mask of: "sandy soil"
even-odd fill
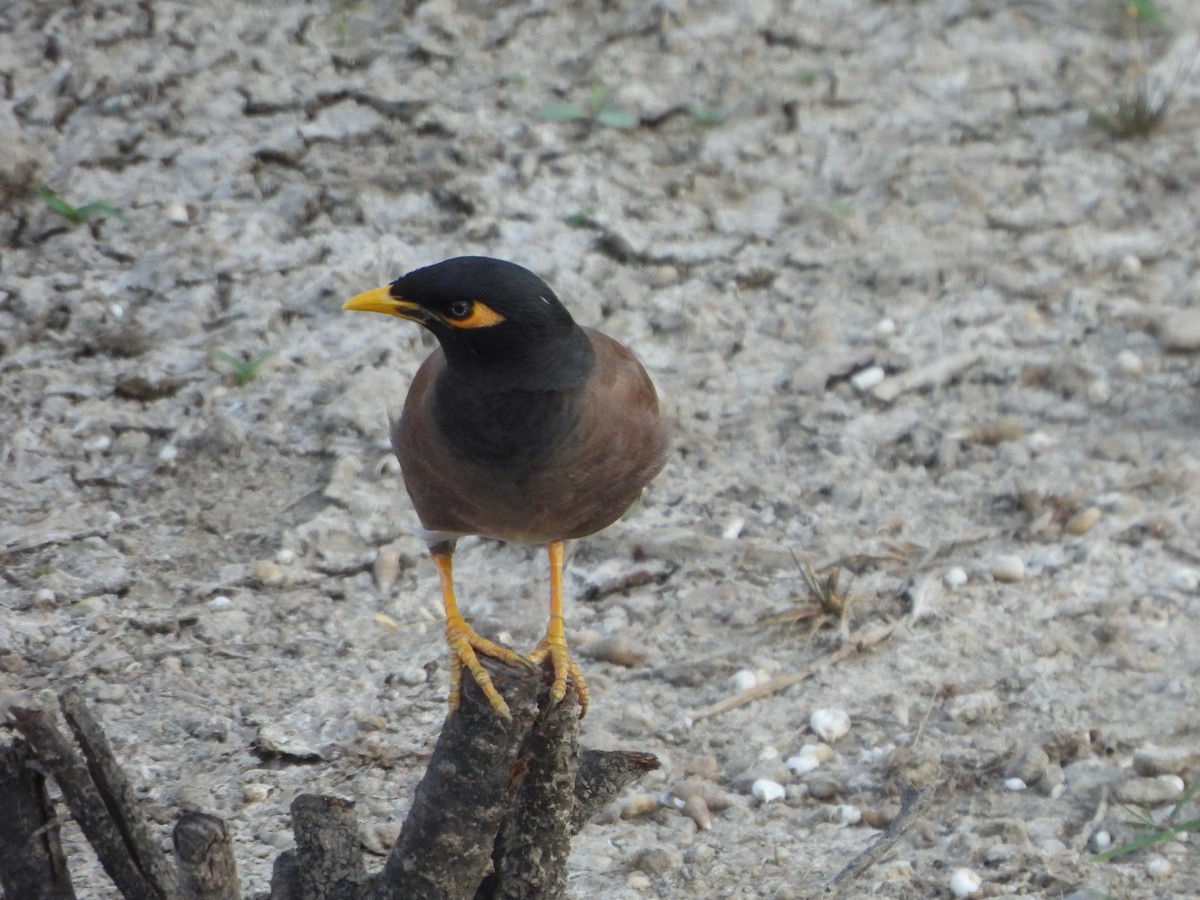
[[[1170,83],[1196,52],[1200,6],[1166,4],[1171,26],[1138,43],[1116,2],[508,2],[35,2],[0,6],[0,687],[43,695],[76,683],[91,697],[165,836],[181,807],[220,813],[235,831],[246,892],[264,890],[272,859],[291,842],[287,806],[299,791],[337,792],[358,800],[368,846],[382,847],[401,821],[444,712],[446,677],[435,580],[386,443],[386,419],[431,343],[415,326],[340,312],[343,299],[421,265],[468,252],[516,259],[544,276],[579,317],[630,344],[650,368],[678,418],[677,452],[635,513],[575,551],[568,627],[594,691],[585,744],[654,751],[665,768],[638,789],[652,796],[700,779],[717,807],[707,831],[671,807],[594,824],[574,844],[574,897],[807,897],[874,840],[908,784],[941,792],[930,814],[853,886],[852,896],[948,897],[955,868],[977,872],[981,895],[1153,898],[1200,894],[1200,853],[1176,841],[1108,863],[1093,860],[1096,847],[1132,836],[1122,798],[1161,810],[1200,764],[1200,511],[1197,83],[1185,79],[1163,128],[1148,141],[1119,142],[1087,121],[1127,90],[1143,53],[1153,82]],[[545,553],[469,540],[458,554],[463,605],[480,629],[531,647],[544,623]],[[784,764],[810,742],[813,711],[844,709],[852,724],[814,771],[796,775]],[[842,624],[815,615],[799,567],[838,564],[850,611]],[[597,85],[612,88],[604,103],[641,119],[632,130],[540,117],[549,103],[588,104]],[[73,226],[30,191],[42,183],[76,206],[105,197],[124,212]],[[696,714],[750,684],[813,668],[814,676],[728,712]],[[113,896],[76,834],[71,837],[83,897]],[[267,360],[244,386],[216,353]],[[885,626],[894,630],[872,649],[821,660]],[[782,784],[784,798],[765,804],[752,795],[758,778]],[[263,745],[302,757],[263,760]]]

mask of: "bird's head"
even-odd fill
[[[452,364],[458,360],[486,364],[551,350],[556,343],[578,331],[574,320],[547,284],[532,272],[513,263],[486,257],[458,257],[409,272],[388,285],[357,295],[342,306],[347,310],[380,312],[420,323],[438,338]]]

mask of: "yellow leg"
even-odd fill
[[[550,567],[550,614],[546,633],[533,652],[529,655],[529,659],[539,664],[549,657],[552,663],[554,678],[551,689],[551,701],[557,703],[565,697],[568,677],[572,679],[573,686],[579,698],[581,717],[586,714],[589,701],[589,693],[580,668],[570,655],[565,637],[562,594],[563,582],[564,547],[563,541],[553,541],[548,544]]]
[[[529,667],[529,662],[514,651],[478,635],[458,612],[452,576],[452,543],[443,543],[431,546],[430,551],[439,573],[446,620],[446,639],[451,651],[450,668],[450,692],[449,703],[451,715],[459,707],[463,671],[465,667],[484,693],[493,709],[505,719],[512,719],[509,707],[497,691],[489,675],[476,658],[479,652],[514,666]]]

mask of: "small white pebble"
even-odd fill
[[[990,572],[993,578],[997,581],[1011,583],[1021,581],[1025,574],[1025,566],[1023,561],[1015,555],[1002,554],[996,557],[991,563]]]
[[[1081,536],[1093,528],[1100,520],[1102,514],[1099,506],[1090,506],[1073,516],[1064,527],[1065,532],[1074,536]]]
[[[620,818],[635,818],[648,815],[656,809],[660,809],[659,798],[650,793],[635,793],[633,797],[626,798],[624,803],[620,804]]]
[[[106,452],[112,446],[112,439],[107,435],[99,435],[90,441],[84,444],[83,447],[86,451],[95,452]]]
[[[171,223],[177,225],[186,225],[190,218],[189,213],[185,204],[178,202],[173,202],[167,205],[165,212],[167,220]]]
[[[284,580],[283,574],[277,563],[270,560],[262,560],[255,563],[252,570],[254,579],[264,586],[277,586],[282,584]]]
[[[732,676],[731,680],[736,690],[740,692],[752,689],[758,684],[758,679],[756,673],[747,669],[741,669]]]
[[[1088,399],[1093,405],[1100,406],[1106,405],[1110,401],[1112,394],[1111,386],[1107,380],[1103,379],[1096,379],[1089,384],[1087,390]]]
[[[1119,261],[1118,268],[1119,274],[1125,278],[1134,278],[1142,273],[1143,265],[1139,257],[1133,254],[1127,254]]]
[[[34,593],[34,602],[39,605],[46,605],[53,604],[56,600],[56,594],[53,590],[46,588],[41,588]]]
[[[1052,435],[1042,431],[1032,431],[1026,438],[1025,442],[1027,447],[1032,454],[1037,455],[1044,453],[1053,447],[1056,442]]]
[[[174,445],[166,445],[159,451],[158,456],[159,461],[165,463],[172,463],[177,459],[178,451]]]
[[[786,793],[784,787],[779,783],[769,779],[758,779],[753,783],[751,791],[752,795],[764,804],[767,804],[784,798]]]
[[[215,609],[220,609],[230,607],[233,601],[226,595],[217,595],[210,600],[208,605]]]
[[[808,754],[816,757],[820,762],[825,763],[831,762],[834,757],[834,753],[831,747],[826,743],[821,742],[819,743],[807,743],[803,744],[799,751],[800,755]]]
[[[725,540],[735,540],[739,538],[745,526],[745,519],[741,517],[737,517],[730,521],[726,526],[722,535]]]
[[[780,757],[780,753],[774,746],[768,745],[761,750],[758,755],[758,759],[761,761],[777,761]]]
[[[290,565],[295,562],[296,558],[295,552],[287,548],[281,548],[276,554],[276,562],[281,565]]]
[[[1021,778],[1015,777],[1012,777],[1005,779],[1004,784],[1005,789],[1012,792],[1027,790],[1027,785]]]
[[[244,786],[242,792],[243,800],[248,803],[260,802],[267,799],[270,794],[270,786],[262,783],[249,783]]]
[[[420,686],[428,682],[429,674],[423,666],[413,665],[399,669],[395,673],[395,678],[403,684],[412,687]]]
[[[377,588],[382,594],[390,592],[398,580],[402,569],[402,565],[399,552],[394,547],[385,547],[378,550],[372,569],[372,573]]]
[[[835,807],[836,822],[842,826],[850,826],[858,824],[862,819],[862,812],[855,806],[847,804],[842,804]]]
[[[114,526],[118,524],[122,521],[122,516],[114,510],[107,510],[104,516],[106,523],[111,526]]]
[[[1146,866],[1146,872],[1152,879],[1159,880],[1169,878],[1173,873],[1173,867],[1170,861],[1163,857],[1159,856],[1154,856],[1147,861]]]
[[[1066,786],[1063,782],[1055,785],[1050,789],[1049,798],[1053,800],[1059,799],[1066,791]]]
[[[842,709],[830,708],[832,709],[819,709],[813,712],[810,718],[810,728],[824,741],[832,743],[849,732],[851,725],[850,715]]]
[[[969,868],[961,867],[953,871],[949,881],[950,890],[956,898],[964,898],[969,897],[981,888],[982,878]]]
[[[679,797],[669,790],[658,795],[658,804],[665,808],[683,809],[687,802],[683,798]]]
[[[1096,852],[1102,852],[1107,849],[1112,845],[1112,835],[1106,830],[1102,829],[1097,831],[1092,835],[1091,842],[1092,849]]]
[[[968,580],[968,575],[964,569],[956,566],[949,569],[944,573],[943,578],[946,585],[954,590],[967,584]]]
[[[1183,778],[1175,774],[1165,774],[1157,777],[1159,781],[1169,786],[1182,796],[1186,786]]]
[[[895,334],[897,329],[894,320],[889,317],[886,317],[879,320],[874,327],[873,331],[873,335],[876,340],[881,343],[887,343]]]
[[[789,757],[786,761],[787,766],[796,776],[801,776],[818,768],[821,764],[821,760],[814,755],[809,753],[802,753]]]
[[[1170,583],[1171,587],[1182,592],[1191,593],[1196,591],[1200,586],[1200,572],[1195,569],[1187,567],[1182,567],[1174,571],[1170,577]]]
[[[1144,365],[1140,357],[1132,351],[1128,350],[1123,350],[1118,353],[1115,362],[1116,370],[1122,374],[1128,376],[1140,376],[1144,371]]]
[[[678,269],[672,265],[661,265],[650,271],[649,284],[655,288],[663,288],[678,283],[680,276]]]
[[[850,382],[856,391],[864,392],[869,391],[882,383],[886,379],[886,374],[883,368],[879,366],[872,366],[857,372],[849,378]]]
[[[1200,351],[1200,309],[1188,308],[1165,313],[1159,322],[1158,335],[1160,343],[1165,349],[1175,352],[1193,352]]]
[[[117,303],[110,304],[110,313],[115,319],[119,319],[123,318],[125,310],[121,304]]]

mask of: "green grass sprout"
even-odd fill
[[[693,120],[699,125],[705,127],[710,127],[721,123],[725,119],[725,114],[724,110],[718,107],[693,106],[690,111]]]
[[[129,219],[111,201],[102,199],[88,202],[77,207],[72,205],[44,185],[37,188],[37,194],[50,211],[65,218],[73,225],[80,225],[95,217],[111,217],[127,224]]]
[[[594,205],[585,205],[564,219],[565,224],[573,228],[584,228],[594,223],[597,209]]]
[[[1180,821],[1184,808],[1195,799],[1200,787],[1200,781],[1196,781],[1187,789],[1161,823],[1156,821],[1145,810],[1126,808],[1134,818],[1123,823],[1141,833],[1135,838],[1096,855],[1094,859],[1098,861],[1104,861],[1124,856],[1158,843],[1174,840],[1180,834],[1200,833],[1200,816]]]
[[[263,364],[273,355],[273,351],[265,351],[247,359],[242,359],[219,349],[213,349],[209,351],[211,357],[228,365],[236,385],[240,387],[245,386],[257,376]]]
[[[547,121],[557,122],[580,121],[590,121],[609,127],[621,130],[635,129],[640,123],[640,117],[634,112],[617,108],[607,102],[612,87],[602,84],[592,86],[587,104],[569,103],[560,103],[544,106],[538,112],[539,117]]]
[[[1126,14],[1130,19],[1143,24],[1152,25],[1164,24],[1166,20],[1155,0],[1127,0],[1124,5]]]

